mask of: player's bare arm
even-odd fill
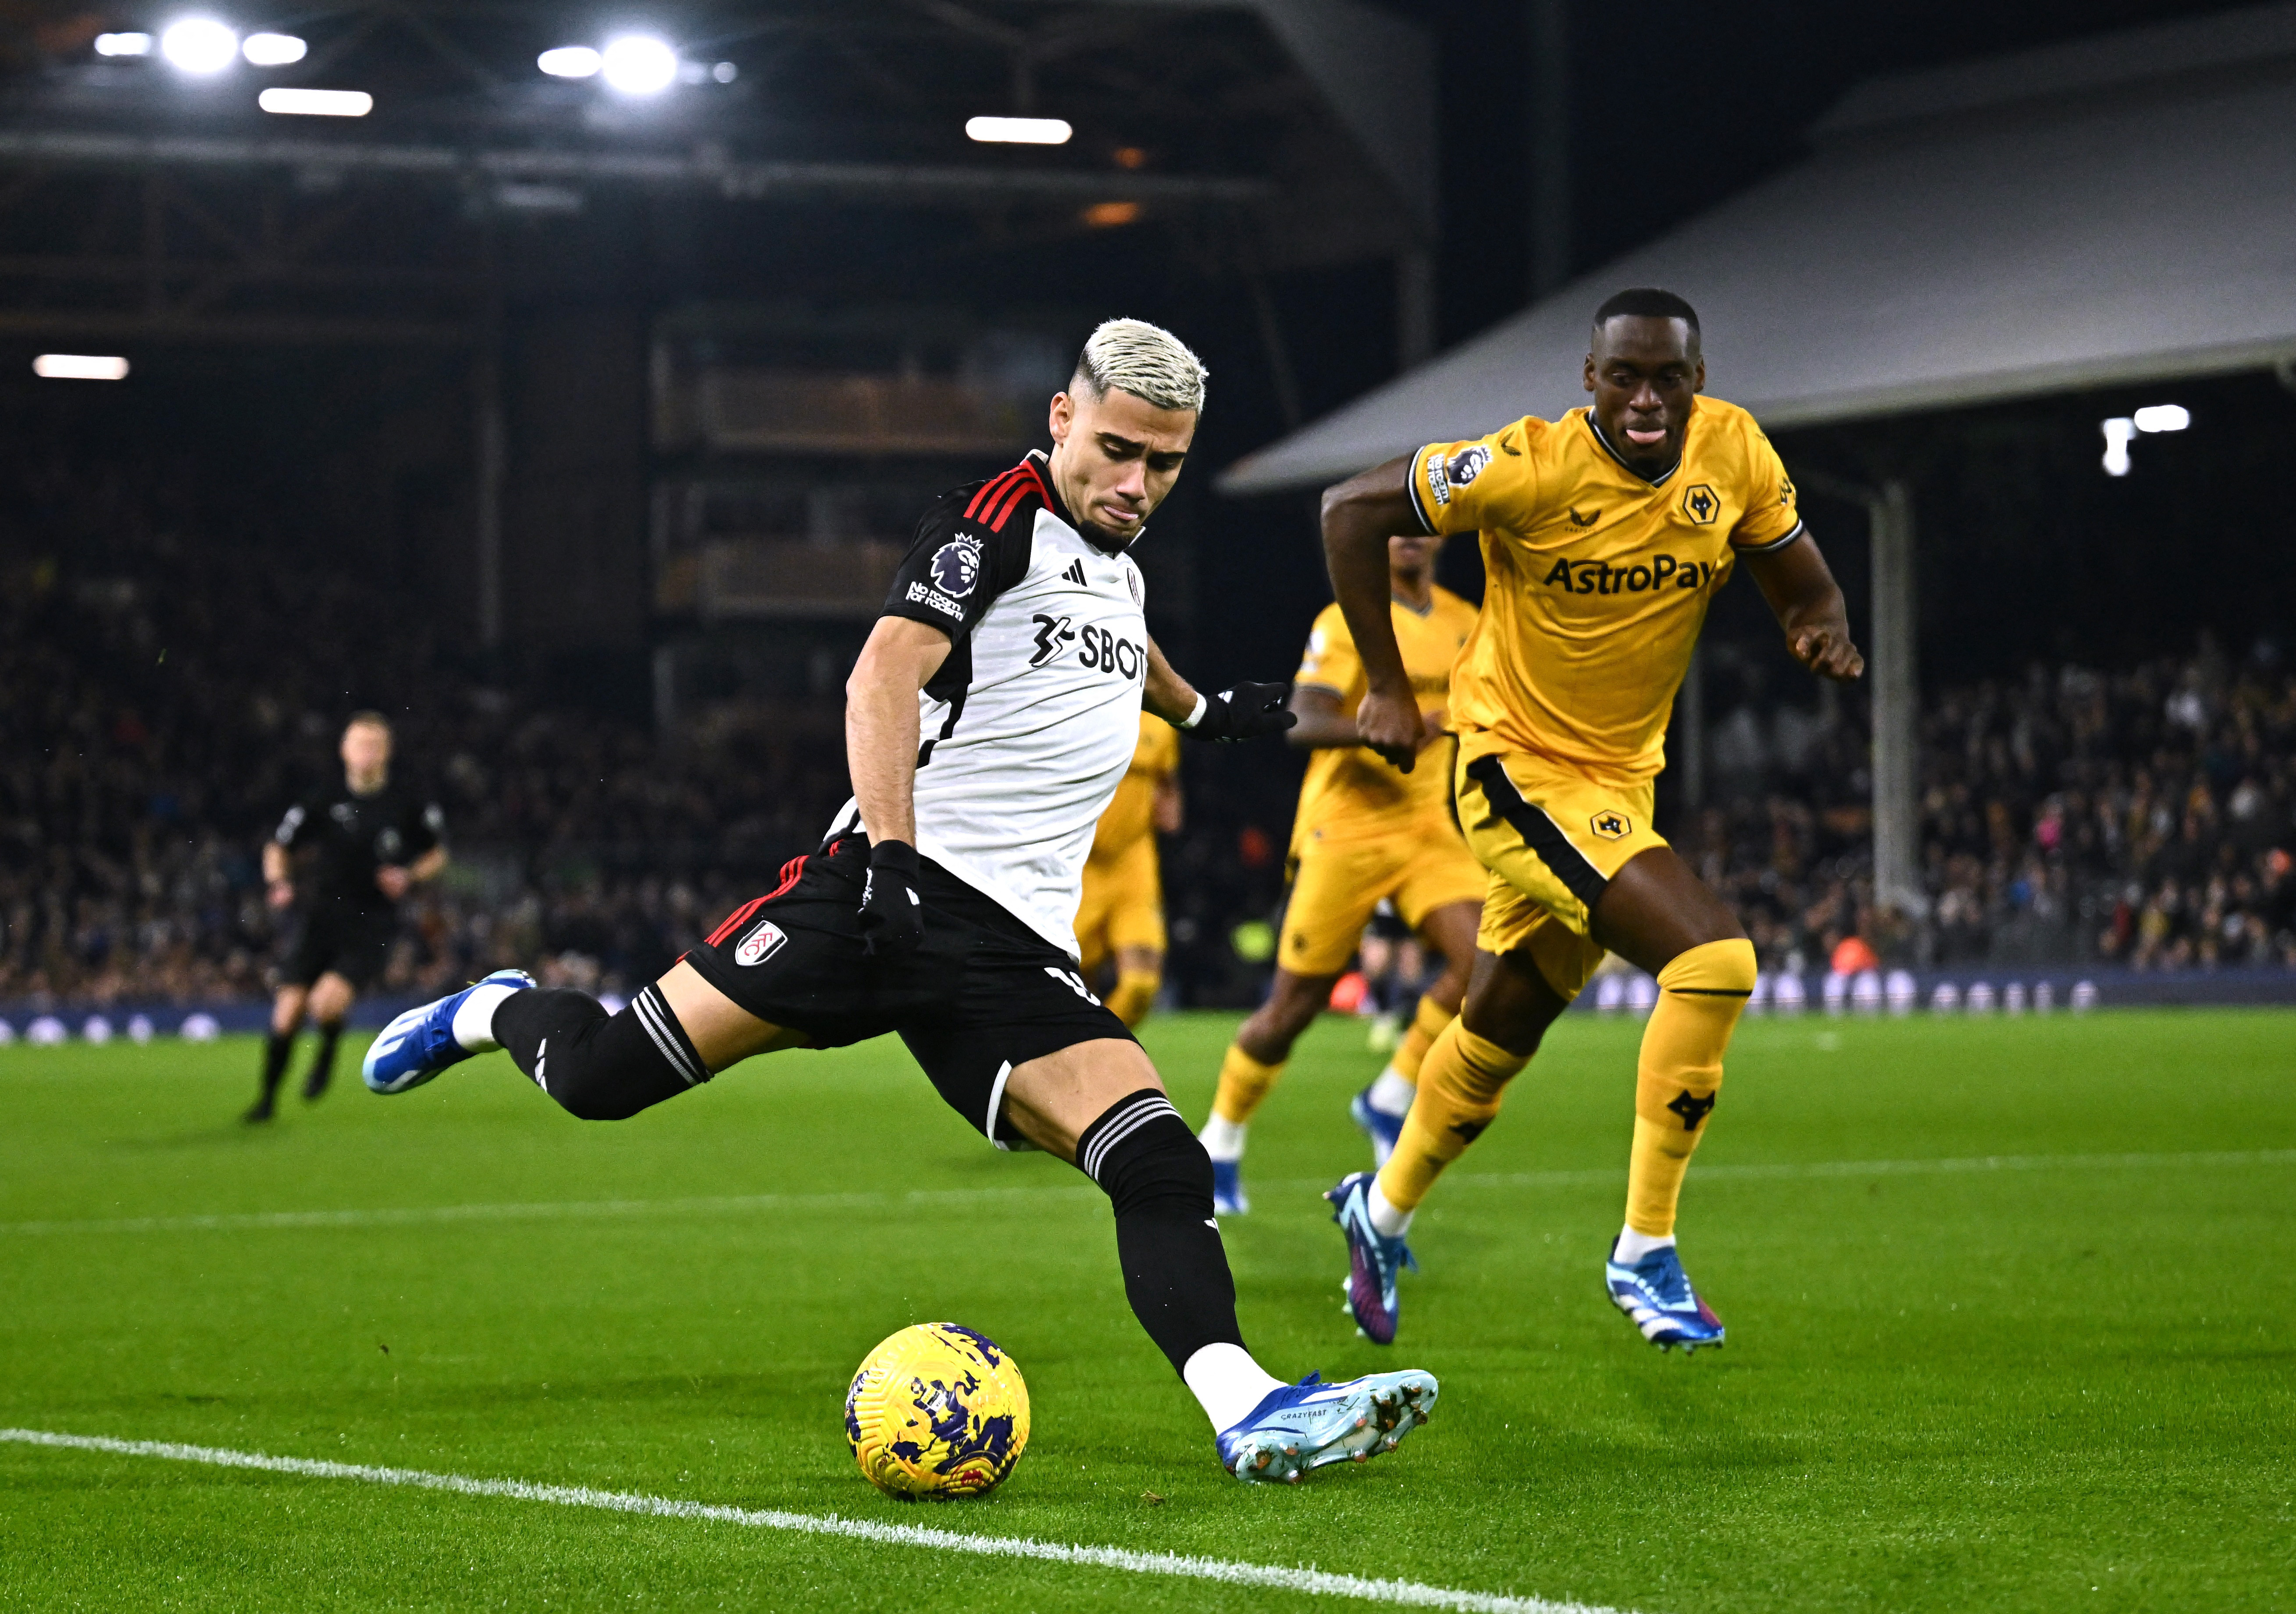
[[[1241,683],[1216,695],[1202,695],[1176,672],[1152,639],[1142,701],[1145,710],[1169,722],[1193,738],[1214,741],[1241,741],[1290,730],[1298,720],[1285,706],[1283,684]]]
[[[1144,709],[1177,726],[1185,727],[1194,716],[1200,697],[1198,691],[1175,670],[1152,637],[1148,646],[1147,668],[1142,701]]]
[[[1289,745],[1302,750],[1348,748],[1362,744],[1362,735],[1355,717],[1346,711],[1338,694],[1327,688],[1304,684],[1295,686],[1289,707],[1299,721],[1286,736]]]
[[[1389,608],[1392,594],[1389,541],[1391,534],[1419,530],[1423,524],[1407,487],[1410,459],[1399,457],[1327,489],[1322,502],[1322,533],[1332,586],[1364,666],[1368,691],[1355,717],[1358,741],[1404,772],[1410,772],[1428,737],[1394,632]]]
[[[914,843],[914,787],[920,736],[917,695],[950,652],[950,636],[936,627],[907,618],[884,617],[878,619],[847,682],[846,740],[851,781],[865,829],[873,841],[894,840]]]
[[[1854,680],[1863,674],[1864,660],[1852,641],[1844,598],[1814,538],[1806,532],[1781,549],[1746,555],[1746,565],[1784,634],[1790,652],[1813,674],[1841,683]]]

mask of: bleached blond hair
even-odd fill
[[[1202,409],[1209,371],[1197,356],[1172,332],[1147,322],[1122,318],[1105,321],[1088,337],[1078,362],[1070,390],[1086,390],[1096,402],[1112,388],[1126,391],[1158,409],[1199,412]]]

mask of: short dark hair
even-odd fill
[[[1594,315],[1594,327],[1599,331],[1610,319],[1621,316],[1657,317],[1684,320],[1694,340],[1702,335],[1699,319],[1693,307],[1679,295],[1660,288],[1642,287],[1620,291],[1603,302]]]

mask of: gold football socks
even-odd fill
[[[1435,1038],[1421,1070],[1418,1090],[1395,1149],[1375,1182],[1375,1193],[1406,1218],[1426,1195],[1439,1175],[1496,1118],[1505,1086],[1529,1061],[1468,1029],[1456,1018]]]
[[[1280,1076],[1285,1061],[1264,1064],[1251,1058],[1237,1044],[1231,1042],[1223,1059],[1211,1115],[1199,1135],[1214,1161],[1235,1161],[1243,1155],[1248,1123]]]
[[[1648,1238],[1667,1239],[1673,1233],[1680,1188],[1722,1082],[1724,1053],[1755,981],[1757,964],[1751,942],[1740,938],[1702,944],[1677,955],[1658,973],[1659,997],[1641,1040],[1626,1218],[1626,1227]]]

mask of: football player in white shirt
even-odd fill
[[[578,1118],[623,1118],[758,1054],[898,1034],[945,1099],[998,1148],[1038,1147],[1077,1165],[1111,1196],[1127,1293],[1136,1316],[1204,1408],[1224,1466],[1244,1480],[1296,1479],[1310,1467],[1390,1450],[1432,1410],[1437,1381],[1415,1369],[1332,1384],[1275,1379],[1244,1348],[1204,1149],[1168,1102],[1149,1058],[1078,974],[1072,922],[1094,830],[1130,761],[1143,706],[1201,740],[1242,740],[1290,728],[1283,684],[1247,684],[1203,696],[1170,668],[1146,633],[1142,575],[1128,552],[1181,472],[1203,403],[1204,366],[1174,335],[1143,321],[1115,320],[1095,330],[1049,414],[1053,450],[941,497],[925,515],[848,684],[847,751],[855,795],[819,850],[786,864],[777,887],[744,905],[617,1015],[576,990],[539,990],[522,971],[504,971],[393,1021],[368,1054],[365,1078],[376,1093],[404,1092],[472,1054],[501,1048],[548,1094]]]

